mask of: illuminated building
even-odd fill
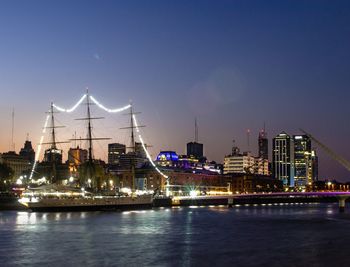
[[[199,160],[195,157],[194,156],[180,155],[179,158],[179,166],[181,166],[183,168],[190,168],[197,167],[199,164]]]
[[[113,144],[108,144],[108,164],[119,164],[120,156],[121,155],[126,153],[126,146],[123,144],[115,143],[111,143]]]
[[[78,147],[76,148],[70,148],[68,152],[68,160],[69,164],[74,164],[72,165],[78,166],[87,161],[88,157],[88,152],[86,149],[82,149]]]
[[[284,132],[282,132],[273,139],[273,148],[272,167],[272,171],[275,178],[282,181],[285,187],[294,187],[294,144],[293,139],[289,135]]]
[[[312,169],[311,146],[311,139],[306,135],[293,135],[294,143],[294,164],[295,172],[294,179],[296,187],[304,187],[309,184],[311,184],[313,180],[312,177]]]
[[[179,166],[179,157],[176,153],[175,151],[161,151],[158,155],[156,161],[157,164],[161,166],[175,167]]]
[[[24,173],[30,171],[32,165],[30,161],[17,154],[13,151],[9,151],[9,152],[1,154],[0,155],[0,163],[5,164],[13,170],[14,178],[15,179],[16,179]]]
[[[268,166],[268,160],[266,159],[252,156],[250,152],[241,153],[238,147],[234,145],[232,148],[232,154],[225,157],[224,160],[224,174],[243,173],[247,173],[263,175],[269,175]]]
[[[61,164],[62,162],[62,150],[54,148],[50,148],[46,150],[45,151],[44,158],[44,162],[53,162]]]
[[[249,174],[247,175],[231,174],[233,175],[226,175],[226,180],[230,185],[230,191],[234,193],[249,193],[270,192],[279,192],[283,190],[282,182],[270,176]]]
[[[250,169],[255,163],[255,158],[248,152],[244,152],[246,153],[226,156],[224,159],[224,174],[239,173],[246,173],[248,169]]]
[[[164,177],[156,171],[151,169],[137,169],[135,175],[136,189],[141,190],[143,190],[164,191],[166,182]],[[133,176],[131,171],[129,170],[127,171],[121,172],[118,176],[119,178],[116,184],[117,187],[122,188],[124,187],[131,188]]]

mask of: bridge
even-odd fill
[[[339,211],[344,213],[346,200],[350,197],[350,192],[274,192],[272,193],[265,193],[243,194],[232,194],[212,196],[178,196],[173,198],[173,205],[208,205],[217,204],[226,205],[230,207],[235,205],[246,204],[271,204],[298,203],[303,202],[301,203],[319,202],[323,200],[337,199],[339,204]]]

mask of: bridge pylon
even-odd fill
[[[338,195],[337,198],[339,202],[339,212],[345,212],[345,209],[346,199],[349,198],[349,195]]]

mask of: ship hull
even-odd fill
[[[150,209],[154,206],[151,204],[131,204],[129,205],[100,205],[86,206],[88,205],[80,206],[45,206],[27,207],[33,212],[72,212],[77,211],[75,212],[90,211],[122,211],[135,210]]]
[[[147,209],[151,209],[153,206],[152,196],[143,196],[135,198],[129,197],[113,198],[83,199],[43,199],[37,202],[31,202],[25,203],[27,208],[34,212],[54,212],[77,211],[115,211]]]

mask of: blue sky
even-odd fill
[[[247,149],[245,130],[251,129],[251,151],[256,152],[258,132],[265,121],[270,139],[282,131],[297,135],[299,127],[305,128],[346,158],[350,159],[347,139],[350,134],[350,127],[347,121],[350,77],[348,73],[350,65],[350,3],[346,1],[0,1],[0,122],[3,126],[0,135],[0,152],[9,150],[12,106],[16,111],[16,147],[20,148],[28,132],[34,144],[40,137],[41,128],[50,100],[62,106],[72,106],[88,87],[93,95],[107,106],[113,107],[122,106],[132,98],[137,110],[142,112],[138,119],[148,127],[143,131],[147,142],[153,145],[151,151],[154,157],[162,149],[172,149],[181,154],[185,152],[185,144],[193,139],[193,118],[198,117],[200,141],[204,143],[207,157],[220,162],[230,151],[233,138],[243,151]],[[322,178],[334,177],[340,180],[350,180],[349,173],[318,149],[320,157],[320,173]],[[108,132],[115,141],[125,141],[125,134],[116,129],[125,125],[125,117],[116,119],[110,118],[103,123],[108,126],[111,119],[116,126]],[[72,124],[68,119],[62,116],[62,124]],[[68,129],[74,133],[73,126]]]

